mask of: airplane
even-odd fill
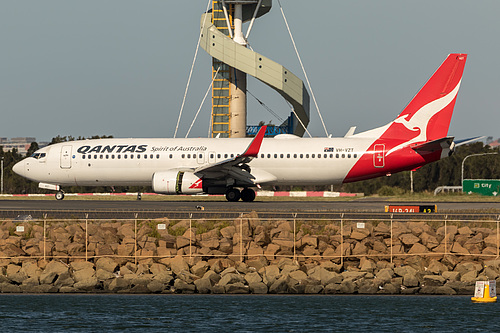
[[[256,198],[255,188],[261,185],[316,185],[348,183],[387,175],[406,170],[412,170],[450,155],[455,147],[454,138],[447,134],[468,54],[455,53],[449,55],[441,65],[395,120],[383,126],[356,134],[352,127],[343,138],[302,138],[288,134],[281,134],[271,138],[263,138],[267,127],[263,126],[254,138],[208,138],[120,139],[116,138],[72,141],[55,144],[39,149],[32,155],[15,164],[13,171],[19,175],[39,183],[40,188],[57,191],[54,198],[61,201],[65,196],[60,186],[152,186],[154,192],[162,194],[225,194],[227,200],[232,202],[240,200],[250,202]]]

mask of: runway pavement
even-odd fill
[[[437,204],[437,213],[427,215],[462,215],[464,219],[468,216],[484,215],[497,220],[500,216],[500,202],[394,202],[376,198],[363,198],[349,201],[303,201],[297,200],[277,201],[233,202],[206,200],[151,201],[145,200],[138,201],[108,200],[65,200],[61,201],[51,200],[0,200],[0,218],[15,218],[29,215],[33,218],[41,218],[45,215],[50,218],[67,218],[71,217],[82,218],[88,214],[89,218],[134,218],[136,214],[140,218],[168,217],[172,218],[201,217],[236,217],[243,213],[255,211],[261,216],[292,218],[296,213],[298,217],[325,217],[338,218],[342,216],[390,216],[384,212],[385,205],[432,205]]]

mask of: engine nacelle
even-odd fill
[[[191,172],[187,172],[172,170],[170,171],[166,171],[158,172],[154,173],[152,181],[152,185],[154,193],[171,194],[188,194],[203,193],[202,180]]]

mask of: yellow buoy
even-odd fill
[[[496,292],[496,281],[492,280],[493,281],[476,281],[475,296],[470,298],[474,304],[475,303],[492,303],[497,301]],[[491,287],[491,292],[490,289],[490,285]]]

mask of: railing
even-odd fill
[[[486,259],[499,257],[500,241],[500,220],[469,220],[427,219],[401,222],[392,215],[390,219],[344,219],[343,215],[337,219],[297,219],[295,214],[293,219],[261,219],[253,213],[233,219],[196,219],[170,220],[166,218],[146,220],[137,218],[133,219],[47,219],[24,221],[0,220],[0,260],[53,259],[72,261],[77,260],[94,260],[101,257],[121,258],[137,263],[143,261],[159,261],[179,255],[189,258],[227,258],[237,261],[242,261],[263,258],[270,261],[283,258],[291,258],[294,262],[317,261],[332,261],[340,265],[364,258],[399,263],[412,256],[441,258],[448,255],[472,257]]]

